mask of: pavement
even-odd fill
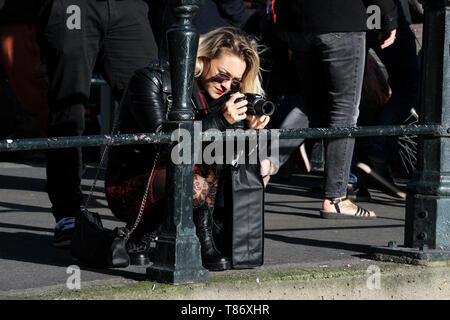
[[[272,179],[267,189],[265,209],[265,240],[264,265],[260,268],[210,273],[210,279],[221,279],[226,282],[236,277],[274,272],[293,272],[297,274],[298,270],[316,271],[321,270],[347,270],[355,266],[361,277],[370,265],[381,265],[367,256],[373,246],[387,246],[389,241],[396,241],[399,245],[403,244],[405,220],[405,206],[404,201],[393,198],[371,189],[372,201],[360,205],[375,211],[378,217],[374,220],[330,220],[319,218],[320,196],[313,191],[321,185],[322,178],[320,172],[306,174],[299,172],[292,172],[289,181]],[[0,162],[0,299],[46,294],[57,289],[60,297],[72,272],[67,267],[77,264],[68,251],[52,247],[53,228],[55,222],[51,212],[51,206],[45,190],[45,165],[41,163],[28,163]],[[145,279],[145,267],[130,266],[126,268],[110,270],[81,269],[82,282],[92,289],[110,288],[111,283],[136,286],[141,283],[148,283]],[[103,182],[101,178],[93,194],[92,209],[100,213],[105,226],[109,228],[122,225],[109,211],[103,191]],[[93,181],[96,169],[88,165],[82,184],[83,189],[86,194]],[[445,282],[444,297],[450,298],[448,272],[448,263],[443,277]],[[239,296],[239,288],[235,288],[235,297]],[[298,279],[292,273],[289,279]],[[274,296],[275,300],[284,297]],[[423,269],[418,269],[418,273],[422,273]],[[221,298],[213,295],[212,298]]]

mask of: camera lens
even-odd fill
[[[262,111],[261,109],[263,115],[269,116],[273,115],[273,114],[275,110],[275,106],[272,102],[268,101],[266,101],[262,106]]]

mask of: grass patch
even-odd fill
[[[47,289],[42,292],[10,297],[14,299],[73,300],[128,300],[149,299],[160,300],[185,299],[194,299],[197,293],[211,292],[215,294],[222,292],[230,292],[239,293],[240,291],[249,293],[258,288],[275,286],[282,287],[300,283],[308,284],[314,281],[340,279],[352,279],[367,278],[367,265],[361,266],[333,267],[319,267],[308,269],[274,270],[235,270],[222,273],[211,273],[209,281],[177,285],[166,284],[149,281],[136,281],[120,279],[113,282],[95,281],[81,284],[81,290],[70,290],[65,287]],[[420,266],[408,266],[388,263],[370,262],[379,266],[382,274],[386,275],[390,274],[423,273],[431,268]]]

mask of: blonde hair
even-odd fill
[[[234,27],[222,27],[209,32],[200,37],[195,69],[195,77],[199,78],[204,70],[204,62],[218,57],[224,52],[233,54],[241,58],[246,64],[246,69],[241,80],[241,86],[240,91],[244,93],[252,93],[264,95],[264,91],[261,84],[262,80],[260,69],[260,63],[259,54],[261,51],[261,46],[257,43],[256,39],[239,29]]]

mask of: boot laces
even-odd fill
[[[133,252],[147,251],[150,248],[151,242],[156,240],[158,238],[152,233],[144,233],[140,238],[136,239],[131,238],[127,243],[127,247],[128,251]]]

